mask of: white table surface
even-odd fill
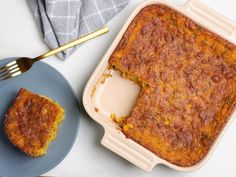
[[[81,99],[84,87],[91,74],[128,16],[131,12],[142,0],[132,0],[130,4],[120,13],[111,20],[108,24],[111,30],[109,34],[103,36],[88,42],[80,48],[66,61],[62,61],[55,57],[51,57],[45,60],[51,65],[56,68],[67,78],[78,95],[81,108],[81,122],[78,137],[72,149],[66,158],[55,168],[44,175],[47,176],[66,176],[94,177],[98,176],[109,177],[139,177],[143,176],[150,177],[166,176],[183,177],[200,177],[204,176],[211,177],[220,177],[224,176],[231,177],[236,177],[236,143],[235,139],[236,133],[236,121],[235,119],[217,147],[207,164],[197,171],[185,173],[172,170],[164,166],[159,165],[154,168],[152,172],[148,173],[144,172],[104,147],[100,143],[102,137],[104,132],[102,128],[89,117],[82,108]],[[48,50],[47,47],[43,41],[35,24],[31,13],[25,0],[0,0],[0,58],[5,58],[11,56],[23,56],[34,57]],[[236,13],[235,9],[236,5],[236,0],[202,0],[207,4],[216,10],[235,21],[236,21]],[[180,4],[185,2],[185,0],[171,0],[175,3]]]

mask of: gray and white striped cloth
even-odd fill
[[[33,13],[42,33],[44,39],[50,48],[55,48],[66,43],[76,39],[83,35],[93,31],[101,27],[117,13],[125,7],[130,0],[28,0],[28,3]],[[66,51],[59,54],[58,55],[60,58],[65,59],[69,57],[77,47],[73,49],[69,49]]]

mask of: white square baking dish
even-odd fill
[[[138,6],[129,17],[117,36],[99,64],[89,80],[84,91],[83,98],[83,103],[86,110],[91,117],[101,125],[102,125],[105,130],[105,134],[101,142],[106,147],[118,154],[132,163],[146,171],[151,171],[154,166],[158,164],[163,164],[168,166],[171,168],[182,171],[190,171],[201,167],[207,160],[212,153],[218,142],[233,119],[234,115],[232,115],[227,124],[222,131],[204,159],[195,165],[190,167],[180,167],[160,158],[142,146],[130,139],[127,139],[118,127],[110,117],[114,112],[117,116],[128,115],[135,103],[138,97],[140,89],[139,86],[128,80],[121,77],[117,71],[111,70],[108,69],[108,61],[111,55],[118,44],[129,25],[136,15],[145,7],[152,4],[163,4],[181,13],[191,19],[196,23],[217,34],[236,45],[236,24],[230,20],[222,16],[198,0],[189,0],[186,4],[182,6],[171,3],[166,0],[147,0]]]

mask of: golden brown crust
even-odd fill
[[[153,152],[158,156],[170,162],[180,166],[191,166],[203,159],[216,139],[221,130],[225,125],[235,106],[236,100],[236,46],[207,30],[201,27],[183,15],[163,5],[150,5],[142,10],[131,23],[109,60],[110,65],[117,69],[136,82],[140,83],[145,82],[149,86],[143,87],[139,98],[132,112],[122,124],[124,134]]]
[[[4,126],[5,132],[11,142],[17,147],[29,155],[34,157],[42,155],[46,152],[47,146],[49,142],[51,133],[53,131],[55,121],[59,115],[63,117],[64,111],[59,105],[48,99],[44,97],[32,93],[25,89],[20,89],[17,97],[15,101],[10,108],[7,114],[5,119]]]

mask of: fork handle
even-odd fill
[[[60,52],[75,46],[82,43],[99,36],[108,32],[109,32],[109,28],[108,27],[104,27],[102,28],[97,30],[93,32],[81,37],[81,38],[75,40],[63,45],[62,46],[45,53],[35,58],[34,57],[34,61],[38,61],[45,58],[53,55]]]

